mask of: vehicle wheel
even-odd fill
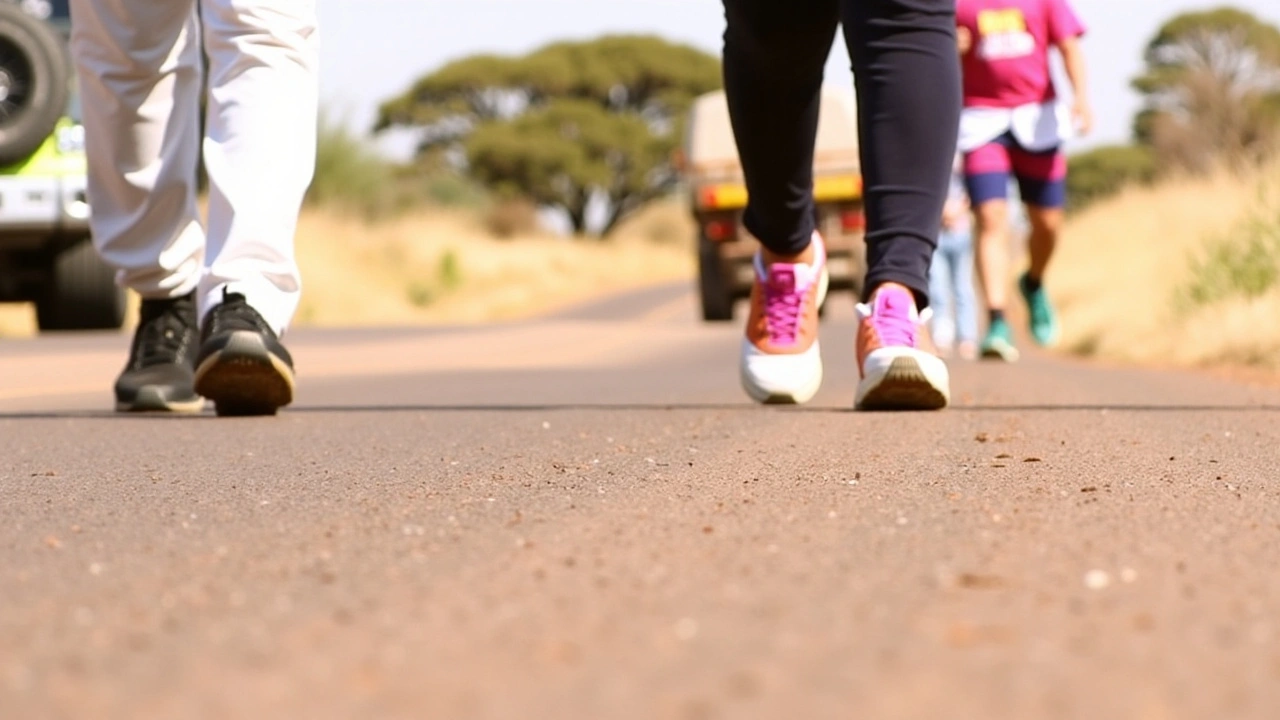
[[[114,281],[115,272],[101,260],[90,242],[87,238],[61,251],[53,260],[49,278],[36,302],[37,324],[41,331],[118,329],[123,325],[126,308],[125,292]]]
[[[21,162],[37,150],[55,129],[56,124],[66,111],[70,92],[71,70],[70,59],[62,41],[53,28],[44,22],[28,15],[16,3],[0,3],[0,166]]]
[[[718,255],[713,250],[705,249],[699,252],[699,290],[703,320],[709,322],[724,322],[733,320],[734,298],[733,293],[724,277]]]

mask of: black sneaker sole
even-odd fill
[[[116,412],[159,412],[182,413],[198,413],[202,411],[205,402],[204,398],[197,395],[179,399],[170,398],[166,389],[160,386],[145,386],[139,389],[132,400],[121,400],[117,397]]]
[[[293,372],[289,365],[268,350],[262,336],[254,331],[239,331],[232,334],[225,344],[202,361],[196,369],[195,382],[196,392],[214,402],[216,414],[220,416],[250,416],[273,415],[281,408],[292,402],[295,386]]]

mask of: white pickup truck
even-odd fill
[[[702,314],[705,321],[731,321],[736,300],[748,297],[752,281],[752,258],[759,244],[741,225],[747,197],[723,91],[702,95],[692,106],[679,162],[699,231],[698,243],[699,285]],[[831,288],[861,294],[865,274],[865,218],[863,210],[856,107],[852,92],[823,88],[814,166],[815,222],[827,245]]]
[[[114,283],[114,274],[99,258],[90,242],[83,129],[78,123],[71,65],[66,42],[69,29],[68,0],[0,0],[0,302],[34,302],[40,331],[120,328],[125,318],[125,292]]]

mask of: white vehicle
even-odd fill
[[[38,327],[42,330],[118,329],[124,321],[125,292],[114,283],[114,273],[99,258],[90,241],[83,131],[76,118],[73,76],[66,40],[69,29],[68,0],[0,0],[0,302],[35,302]]]

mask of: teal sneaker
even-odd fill
[[[1050,347],[1058,342],[1059,328],[1055,313],[1046,291],[1043,286],[1033,292],[1028,287],[1028,275],[1024,273],[1019,279],[1018,284],[1019,289],[1028,307],[1029,317],[1029,330],[1035,342],[1042,347]]]
[[[980,348],[981,357],[985,359],[994,359],[1012,363],[1017,361],[1019,357],[1019,352],[1013,343],[1010,329],[1006,320],[1000,319],[991,322],[986,335],[982,341]]]

